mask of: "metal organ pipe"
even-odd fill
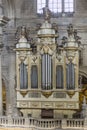
[[[48,69],[47,62],[47,54],[44,56],[46,56],[45,60],[46,59],[45,65],[46,63],[45,72],[46,70],[46,74],[45,77],[46,75],[46,80],[45,85],[46,83],[46,90],[47,88],[47,77],[48,79],[47,70]]]
[[[23,63],[21,63],[20,66],[20,89],[27,89],[28,87],[28,75],[26,65]]]
[[[52,62],[51,60],[52,60],[50,55],[48,54],[44,54],[42,57],[42,89],[48,90],[51,89],[52,80],[51,77],[52,71],[51,73],[52,69],[51,67],[52,65],[51,66]]]
[[[52,58],[51,60],[52,57],[50,55],[50,70],[49,68],[50,77],[49,81],[51,88],[52,86]]]
[[[50,79],[49,81],[50,77],[49,69],[50,67],[50,58],[48,54],[48,86],[50,86]],[[48,87],[48,89],[49,89],[49,88]]]
[[[70,63],[69,63],[67,67],[67,89],[74,89],[75,87],[75,73],[74,64]]]
[[[41,70],[42,74],[42,85],[44,90],[45,77],[45,71],[43,71],[44,69],[45,64],[43,63],[45,63],[44,58],[44,56],[42,56],[42,72]]]

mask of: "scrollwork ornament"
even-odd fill
[[[57,55],[56,57],[59,62],[61,61],[61,55]]]
[[[23,62],[27,57],[26,51],[20,51],[19,55],[19,59]]]
[[[75,94],[75,91],[74,90],[71,90],[67,91],[67,93],[71,99]]]
[[[43,46],[43,49],[44,53],[48,53],[49,51],[49,50],[48,46]]]
[[[37,58],[37,56],[34,56],[32,59],[34,63],[36,62]]]
[[[70,52],[69,50],[66,54],[66,56],[69,61],[73,61],[75,56],[75,52],[74,52],[70,50]]]

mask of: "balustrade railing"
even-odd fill
[[[15,127],[13,126],[18,127],[22,127],[26,128],[26,127],[30,128],[28,127],[34,128],[32,127],[42,129],[44,128],[45,129],[63,128],[61,129],[66,128],[83,128],[84,126],[84,119],[62,119],[64,120],[60,119],[39,119],[31,118],[17,117],[0,117],[0,127]]]
[[[73,127],[71,128],[76,127],[84,127],[84,120],[82,119],[71,119],[69,120],[70,119],[66,120],[67,125],[67,129],[69,127]]]

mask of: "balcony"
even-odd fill
[[[25,130],[25,129],[29,129],[27,128],[34,130],[32,129],[36,130],[35,129],[39,130],[37,129],[41,130],[39,129],[43,130],[47,130],[60,129],[82,129],[86,126],[83,124],[87,124],[86,123],[84,119],[40,119],[32,118],[16,117],[0,117],[0,129],[4,128],[5,129],[7,130],[7,128],[14,129],[12,128],[19,130],[17,129],[21,129],[21,128]]]

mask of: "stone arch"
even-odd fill
[[[84,70],[80,70],[79,73],[79,82],[81,83],[81,87],[83,90],[83,88],[87,89],[87,75],[86,70],[84,73]],[[79,85],[80,85],[80,84],[79,83]]]
[[[79,75],[83,76],[87,78],[87,73],[81,70],[79,71]]]
[[[87,72],[83,70],[80,70],[79,72],[79,76],[83,77],[82,78],[82,83],[81,90],[79,94],[80,104],[84,103],[83,102],[84,96],[86,99],[86,103],[87,101]]]

